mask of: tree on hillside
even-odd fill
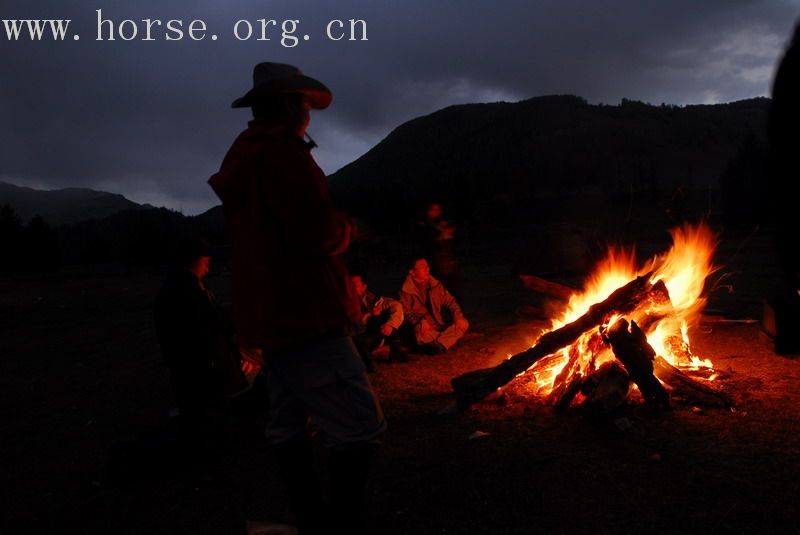
[[[767,223],[767,195],[768,152],[765,143],[759,140],[752,130],[749,130],[737,153],[731,160],[720,178],[720,182],[724,213],[724,220],[727,227],[734,229],[742,229],[751,228],[759,224]]]
[[[60,266],[60,255],[56,233],[41,216],[35,216],[24,226],[13,208],[4,204],[0,209],[0,245],[3,249],[3,256],[4,260],[0,265],[0,275],[26,274],[43,273],[57,270]]]
[[[21,272],[28,274],[52,272],[57,270],[60,266],[60,254],[56,232],[41,216],[37,215],[30,220],[21,233],[20,252]]]
[[[21,222],[14,209],[6,204],[0,207],[0,246],[3,250],[3,262],[0,262],[0,275],[8,275],[16,272],[19,263],[20,247],[20,241],[23,227]]]

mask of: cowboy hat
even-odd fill
[[[328,107],[332,100],[332,93],[325,85],[313,78],[306,76],[295,66],[280,63],[264,62],[256,65],[253,74],[253,88],[242,97],[235,100],[231,106],[234,108],[251,107],[261,99],[285,93],[301,93],[305,95],[311,108],[324,109]]]

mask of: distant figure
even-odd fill
[[[768,135],[772,156],[772,187],[777,227],[777,246],[788,292],[795,294],[800,288],[800,220],[797,216],[797,196],[793,193],[800,179],[800,23],[795,28],[792,40],[781,61],[774,80],[772,90],[772,100],[768,117]]]
[[[683,184],[677,184],[673,190],[670,199],[669,204],[665,211],[670,224],[673,225],[681,225],[686,221],[687,215],[687,195],[685,190]]]
[[[417,248],[419,256],[429,260],[432,274],[438,278],[459,301],[463,298],[461,287],[460,267],[455,251],[455,238],[456,228],[449,221],[444,218],[444,214],[441,204],[433,203],[427,207],[423,218],[417,225]]]
[[[416,343],[423,348],[435,354],[447,352],[469,329],[469,324],[454,296],[436,278],[432,277],[428,263],[423,257],[415,260],[401,289],[400,296],[406,321],[413,330]]]
[[[205,288],[203,281],[209,270],[211,257],[208,245],[199,240],[187,240],[178,247],[176,266],[168,275],[156,298],[155,307],[155,323],[157,336],[165,359],[169,367],[171,384],[180,413],[180,431],[185,439],[198,441],[198,445],[211,447],[222,438],[227,423],[228,399],[247,388],[247,382],[241,370],[240,357],[232,339],[232,326],[216,303],[213,294]]]
[[[362,331],[353,338],[369,371],[375,371],[372,356],[379,348],[385,347],[388,351],[388,361],[408,362],[405,349],[401,345],[398,333],[404,319],[402,303],[388,297],[378,296],[369,290],[363,273],[351,271],[350,280],[359,299]]]
[[[219,172],[208,181],[221,200],[232,239],[233,308],[237,339],[243,347],[262,347],[272,412],[266,435],[276,454],[300,533],[363,533],[365,489],[375,439],[386,429],[383,413],[367,379],[365,367],[349,335],[359,322],[359,305],[341,255],[347,248],[356,229],[348,217],[334,208],[325,176],[310,154],[315,143],[304,140],[312,109],[326,109],[333,98],[329,88],[289,64],[261,63],[254,67],[252,90],[232,103],[234,108],[251,107],[254,118],[229,149]],[[319,430],[327,451],[328,505],[324,500],[308,425],[309,418]]]

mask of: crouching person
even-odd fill
[[[404,318],[402,305],[399,301],[386,297],[378,296],[369,290],[363,272],[350,271],[350,281],[359,302],[361,323],[361,332],[352,338],[360,352],[368,371],[374,372],[373,355],[384,347],[388,352],[388,361],[408,362],[407,353],[399,341],[398,330],[403,323]]]
[[[442,284],[430,274],[430,269],[426,259],[420,258],[415,260],[401,289],[400,296],[406,322],[412,328],[416,343],[423,349],[435,354],[443,353],[449,350],[468,330],[469,324],[456,300]]]
[[[368,380],[363,363],[349,335],[358,321],[358,302],[351,287],[342,254],[347,248],[355,229],[350,219],[333,206],[325,176],[310,154],[314,144],[304,140],[312,109],[325,109],[333,99],[329,88],[290,65],[261,62],[254,68],[253,89],[232,104],[234,108],[251,107],[254,118],[231,146],[218,172],[208,181],[222,202],[232,241],[232,301],[237,340],[243,347],[262,347],[270,400],[271,417],[266,432],[283,479],[300,534],[365,533],[364,504],[368,470],[377,438],[386,428],[385,418]],[[313,423],[327,451],[327,493],[317,471],[308,421]]]

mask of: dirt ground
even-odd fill
[[[449,380],[463,372],[492,365],[531,343],[545,323],[519,317],[514,311],[530,299],[505,264],[474,263],[465,265],[466,308],[475,332],[448,355],[418,357],[406,364],[379,363],[371,379],[390,423],[372,473],[369,497],[369,523],[375,533],[397,534],[566,533],[800,533],[800,426],[797,416],[800,361],[775,355],[757,325],[700,325],[691,332],[695,352],[712,360],[722,373],[719,384],[735,401],[735,410],[702,409],[676,403],[671,411],[655,414],[635,404],[624,411],[631,428],[623,431],[611,420],[589,418],[577,409],[558,414],[519,384],[461,414],[440,413],[452,401]],[[171,403],[167,369],[161,361],[153,329],[151,307],[162,277],[154,274],[100,275],[58,275],[0,280],[0,381],[2,421],[2,533],[243,533],[248,520],[291,520],[274,460],[261,435],[267,419],[264,400],[255,396],[240,411],[229,445],[219,460],[201,469],[177,472],[166,467],[159,477],[143,476],[138,483],[112,484],[106,470],[111,443],[166,424]],[[735,239],[719,249],[737,291],[717,285],[709,307],[740,317],[760,317],[759,306],[775,270],[757,254],[768,249],[768,241]],[[384,266],[376,270],[375,289],[384,290],[402,279],[403,268]],[[229,278],[217,273],[208,282],[225,301]]]

